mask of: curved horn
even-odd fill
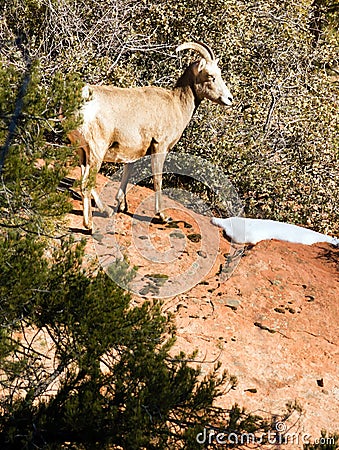
[[[213,60],[215,60],[215,56],[213,50],[206,44],[200,41],[197,41],[198,44],[202,46],[210,53],[212,61]]]
[[[213,51],[205,44],[201,42],[187,42],[180,45],[176,48],[176,52],[187,49],[192,49],[198,52],[206,61],[210,62],[214,60],[215,59]]]

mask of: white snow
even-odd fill
[[[274,239],[296,243],[310,245],[321,242],[326,242],[339,247],[339,239],[292,224],[270,220],[246,218],[242,217],[231,217],[229,218],[212,218],[211,221],[213,224],[223,228],[227,236],[234,242],[240,244],[255,244],[260,241]]]

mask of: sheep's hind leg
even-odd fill
[[[85,228],[91,232],[93,226],[92,217],[91,194],[91,189],[89,189],[87,185],[88,183],[88,179],[90,170],[90,166],[86,164],[87,165],[81,164],[82,177],[81,186],[81,191],[83,202],[83,223]]]
[[[172,219],[165,214],[163,210],[162,201],[162,179],[163,167],[166,157],[166,153],[154,153],[151,158],[153,178],[155,194],[155,213],[156,217],[160,219],[161,222],[170,222]]]
[[[116,196],[117,204],[117,212],[126,212],[128,211],[128,207],[126,197],[126,190],[128,182],[128,180],[132,171],[134,163],[126,163],[123,169],[123,173],[121,183],[118,192]]]
[[[91,191],[91,194],[93,197],[97,207],[101,213],[104,213],[106,217],[111,217],[113,213],[113,209],[104,203],[102,201],[99,195],[96,190],[96,189],[93,188]]]

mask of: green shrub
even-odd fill
[[[327,435],[326,431],[321,432],[321,437],[317,439],[317,443],[311,444],[305,444],[304,446],[304,450],[337,450],[339,447],[339,439],[338,435],[334,434]]]

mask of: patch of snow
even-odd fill
[[[227,236],[234,242],[240,244],[255,244],[263,240],[275,239],[295,243],[310,245],[315,243],[326,242],[339,247],[339,239],[305,228],[292,224],[272,220],[245,218],[241,217],[219,218],[214,217],[210,221],[217,226],[223,228]]]

